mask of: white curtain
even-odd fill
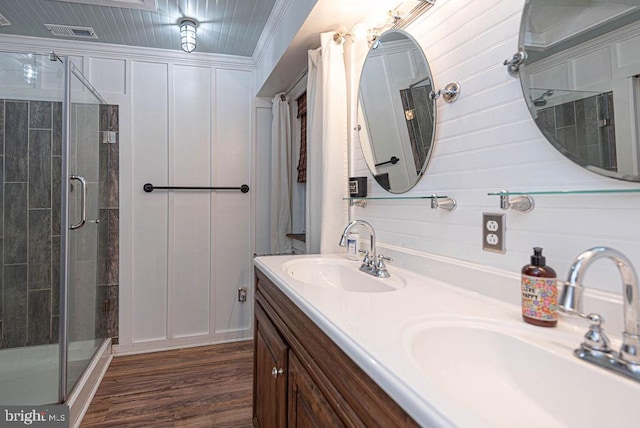
[[[309,51],[309,61],[307,91],[307,189],[306,212],[306,253],[336,253],[342,251],[338,244],[342,232],[348,221],[347,204],[343,199],[347,194],[347,153],[348,149],[347,116],[347,101],[346,78],[343,45],[336,43],[333,39],[334,32],[321,34],[321,47],[315,50]]]
[[[291,239],[285,236],[291,232],[291,185],[290,181],[291,173],[291,163],[289,158],[291,150],[291,128],[289,104],[289,99],[282,93],[275,96],[272,103],[272,152],[271,185],[272,198],[271,203],[271,253],[287,253],[292,251]]]

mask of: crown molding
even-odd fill
[[[293,2],[293,0],[277,0],[268,19],[264,29],[257,43],[252,56],[253,62],[257,64],[261,60],[274,38],[278,28],[279,28],[290,6]]]
[[[188,54],[181,51],[164,49],[136,47],[83,41],[56,40],[36,37],[9,35],[0,35],[0,51],[7,52],[19,52],[43,54],[47,55],[53,50],[60,56],[96,56],[114,59],[131,59],[155,62],[161,61],[199,66],[220,66],[253,71],[255,67],[252,59],[248,57],[205,53],[195,53]]]

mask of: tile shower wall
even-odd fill
[[[547,137],[552,141],[554,140],[570,154],[581,159],[586,159],[589,164],[608,170],[617,171],[616,149],[615,142],[615,126],[613,110],[613,93],[609,92],[537,110],[538,116],[536,122]]]
[[[96,313],[107,310],[107,317],[100,317],[97,325],[96,337],[110,337],[114,339],[114,343],[118,343],[118,314],[119,238],[119,107],[112,105],[100,105],[100,153],[99,177],[100,185],[99,207],[98,252],[98,291],[96,300],[97,306]]]
[[[59,307],[60,209],[62,122],[62,104],[57,102],[0,100],[0,199],[6,202],[0,210],[0,335],[0,348],[37,345],[58,342]],[[118,110],[117,106],[100,106],[100,138],[106,143],[100,145],[100,187],[107,190],[100,195],[99,247],[104,249],[99,255],[98,291],[96,301],[100,310],[109,310],[107,320],[96,324],[97,336],[116,335],[118,256]]]

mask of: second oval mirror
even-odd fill
[[[372,45],[364,63],[359,83],[358,112],[359,136],[363,154],[369,169],[376,180],[383,188],[392,193],[404,193],[413,187],[425,172],[432,150],[435,132],[436,114],[436,104],[429,96],[433,88],[433,81],[426,57],[417,42],[406,32],[394,29],[383,33]]]
[[[550,142],[569,159],[596,173],[618,179],[640,182],[640,49],[640,0],[593,1],[589,0],[526,0],[520,32],[520,47],[527,53],[527,59],[520,69],[520,78],[524,94],[535,123]]]

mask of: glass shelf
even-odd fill
[[[505,191],[507,192],[491,192],[487,194],[490,196],[497,196],[506,195],[513,196],[536,195],[568,195],[591,194],[606,194],[629,193],[635,193],[640,194],[640,188],[636,189],[610,189],[588,190],[557,190],[541,191],[519,192]]]
[[[341,198],[344,200],[354,201],[357,200],[409,200],[430,199],[434,199],[434,198],[438,199],[447,198],[447,196],[439,195],[431,196],[400,196],[378,197],[355,197]]]

